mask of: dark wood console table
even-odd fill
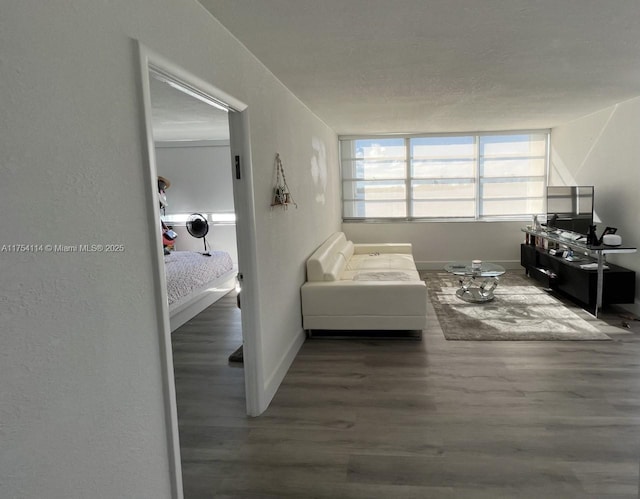
[[[603,304],[626,303],[633,303],[635,299],[635,272],[604,261],[607,254],[633,253],[638,250],[634,247],[622,246],[588,245],[580,240],[569,239],[552,232],[525,228],[521,230],[526,233],[528,242],[521,245],[521,264],[529,275],[544,283],[549,287],[560,291],[585,304],[589,309],[593,309],[596,317]],[[552,255],[549,251],[553,246],[562,249],[572,249],[580,260],[570,261],[558,254]],[[586,264],[593,268],[582,268]]]

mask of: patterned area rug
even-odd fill
[[[457,277],[445,272],[431,272],[423,275],[428,287],[429,295],[444,334],[446,340],[612,340],[602,329],[607,329],[607,324],[596,319],[581,308],[561,301],[531,282],[526,276],[507,272],[501,279],[495,291],[495,300],[485,303],[468,303],[458,298],[455,293],[459,286]]]

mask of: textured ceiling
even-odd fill
[[[634,0],[365,0],[199,0],[228,29],[305,104],[339,134],[502,130],[552,127],[640,95],[640,1]]]
[[[228,140],[229,136],[228,117],[227,113],[205,103],[170,86],[166,83],[151,77],[150,82],[154,141],[161,141]]]

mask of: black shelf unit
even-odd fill
[[[587,259],[577,262],[571,262],[562,257],[549,254],[547,250],[531,244],[521,244],[521,263],[528,275],[537,280],[547,287],[560,292],[578,302],[585,307],[592,308],[596,306],[597,298],[597,270],[582,269],[579,265],[597,261],[593,259]],[[635,295],[635,272],[617,265],[606,263],[609,268],[603,271],[602,305],[634,303]]]

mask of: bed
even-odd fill
[[[237,269],[234,265],[229,253],[222,251],[210,251],[210,256],[205,256],[198,252],[186,251],[173,251],[169,254],[164,256],[171,331],[173,331],[216,301],[234,288]]]

